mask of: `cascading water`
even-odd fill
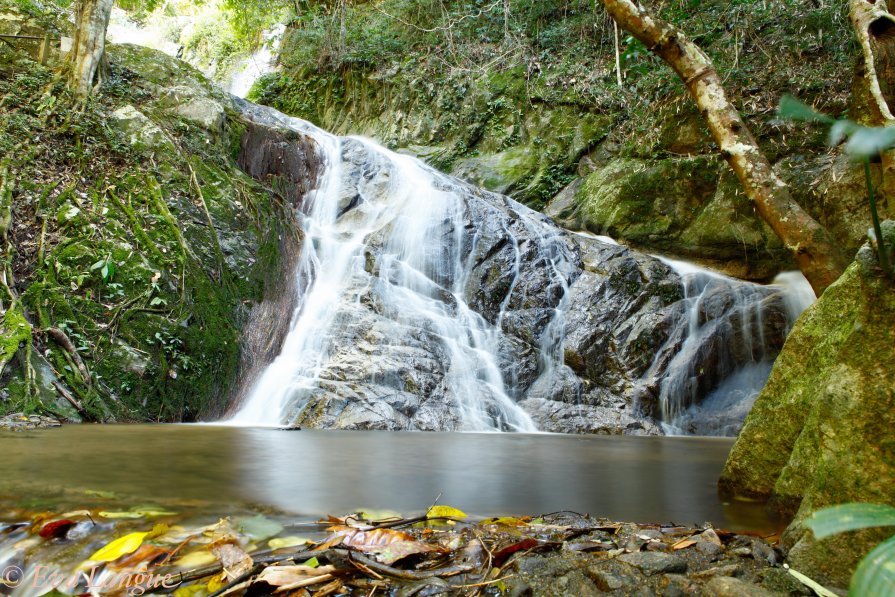
[[[682,277],[684,289],[684,305],[686,321],[686,338],[667,367],[659,397],[663,429],[667,434],[718,435],[736,435],[751,407],[766,382],[781,343],[799,316],[816,298],[805,277],[796,271],[779,274],[770,287],[777,290],[777,294],[764,297],[755,295],[760,287],[742,282],[688,263],[659,257]],[[782,308],[767,309],[770,301],[782,301]],[[705,370],[706,359],[714,365],[709,372]]]
[[[225,86],[228,92],[243,99],[247,95],[256,81],[264,75],[273,72],[276,62],[276,49],[286,29],[285,25],[280,25],[264,33],[262,42],[258,49],[251,55],[238,63],[233,70],[233,75]]]
[[[361,374],[364,383],[383,389],[414,385],[412,380],[394,380],[401,367],[373,367],[355,361],[364,357],[405,358],[418,368],[438,368],[441,387],[431,389],[448,401],[427,406],[438,410],[451,409],[456,422],[448,426],[464,430],[536,430],[530,417],[509,394],[501,350],[506,343],[502,329],[509,324],[511,300],[520,293],[521,261],[533,238],[540,261],[549,270],[558,294],[540,340],[541,375],[548,375],[559,366],[562,322],[561,300],[569,283],[562,275],[566,258],[556,230],[533,224],[539,217],[520,205],[510,202],[515,224],[524,227],[530,236],[521,239],[505,230],[512,245],[516,263],[495,319],[490,321],[471,306],[465,290],[477,264],[473,259],[480,232],[468,225],[469,201],[489,207],[470,189],[410,157],[391,152],[361,138],[336,138],[300,120],[281,117],[279,123],[314,138],[323,156],[324,172],[317,188],[303,199],[300,217],[305,236],[296,276],[299,300],[279,356],[267,366],[237,412],[228,421],[232,424],[281,426],[305,419],[323,395],[359,391],[348,382],[360,366],[370,370]],[[410,428],[426,428],[426,418],[391,405],[411,419]],[[429,355],[411,352],[414,336],[423,338]],[[507,216],[492,206],[494,222]],[[418,357],[435,357],[442,362],[420,363]],[[371,396],[386,402],[394,396]],[[419,394],[421,388],[406,388]]]

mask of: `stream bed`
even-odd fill
[[[152,502],[189,504],[209,515],[226,515],[238,511],[259,511],[296,520],[311,520],[326,514],[343,514],[361,509],[389,509],[407,515],[422,512],[440,496],[439,503],[455,506],[474,516],[520,515],[569,510],[617,520],[686,524],[709,523],[732,530],[774,531],[779,525],[765,514],[762,504],[726,503],[718,497],[715,484],[733,440],[723,438],[582,436],[542,434],[355,432],[242,428],[204,425],[104,426],[82,425],[20,433],[0,432],[0,516],[24,506],[56,511],[81,507],[78,495],[107,498],[110,508]]]

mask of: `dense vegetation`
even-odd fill
[[[0,398],[0,412],[40,412],[64,418],[177,421],[194,419],[200,412],[222,408],[239,361],[239,329],[277,263],[280,238],[291,231],[289,210],[234,167],[241,131],[222,96],[194,71],[136,48],[112,52],[112,77],[100,94],[72,112],[72,99],[55,73],[4,47],[0,50],[0,171],[5,195],[11,198],[11,224],[2,263],[8,287],[0,293],[6,314],[0,323],[0,363],[6,365]],[[211,106],[211,116],[177,112],[179,106]]]

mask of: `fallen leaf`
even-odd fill
[[[257,541],[267,540],[283,531],[282,525],[261,515],[249,518],[249,517],[236,518],[236,523],[242,532],[250,538]]]
[[[343,537],[342,545],[350,546],[363,551],[367,551],[383,547],[391,543],[402,541],[414,541],[414,537],[405,532],[388,529],[374,529],[365,531],[346,526],[337,526],[328,529],[334,533],[325,540],[327,541],[339,536]]]
[[[175,590],[172,597],[193,597],[197,595],[205,595],[210,594],[210,592],[207,585],[203,585],[199,584],[199,585],[182,586]]]
[[[100,517],[110,519],[138,519],[144,517],[140,513],[128,511],[118,512],[105,511],[101,511],[98,513]]]
[[[695,545],[698,541],[691,539],[683,539],[671,545],[673,550],[679,550],[687,548]]]
[[[196,568],[216,562],[217,558],[209,551],[203,549],[203,550],[194,551],[187,554],[178,559],[174,563],[175,565],[182,568]]]
[[[113,561],[124,555],[132,553],[140,547],[144,540],[150,533],[148,532],[136,532],[124,536],[111,542],[93,554],[89,559],[95,561],[108,562]]]
[[[109,568],[113,570],[122,570],[130,568],[138,568],[143,564],[145,570],[162,557],[169,555],[170,551],[150,544],[145,543],[131,554],[120,558],[113,563],[109,563]]]
[[[436,551],[442,552],[446,550],[440,546],[423,543],[416,541],[413,536],[401,531],[386,529],[359,530],[346,526],[341,527],[330,527],[334,534],[327,539],[327,543],[334,538],[342,537],[342,545],[352,547],[360,551],[371,553],[380,561],[386,564],[390,564],[410,555],[420,553],[426,553]]]
[[[61,538],[65,536],[71,527],[77,524],[77,522],[69,519],[63,519],[47,523],[39,530],[39,536],[45,539]]]
[[[461,510],[449,506],[437,505],[431,507],[428,511],[426,515],[427,518],[450,518],[465,519],[467,515]]]
[[[229,543],[214,546],[211,551],[221,562],[228,580],[233,581],[252,569],[254,563],[251,557],[247,553],[237,546]]]
[[[294,565],[290,566],[268,566],[257,576],[256,583],[262,582],[278,588],[277,593],[327,581],[332,579],[331,573],[336,570],[335,566],[325,566],[314,568],[302,565]]]
[[[498,518],[492,518],[484,520],[480,524],[484,525],[489,524],[507,526],[515,527],[522,526],[527,526],[528,523],[519,518],[507,517],[500,517]]]
[[[374,553],[375,558],[384,564],[390,565],[399,560],[411,555],[422,553],[428,553],[434,551],[441,551],[440,548],[423,543],[412,541],[396,541],[384,547],[370,550]]]
[[[296,536],[289,536],[285,537],[280,537],[272,539],[268,541],[268,546],[274,550],[297,546],[309,543],[309,539]]]
[[[501,567],[506,560],[513,554],[519,551],[531,549],[539,545],[537,540],[530,538],[526,538],[526,539],[503,548],[494,553],[493,558],[495,567]]]

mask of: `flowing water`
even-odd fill
[[[536,431],[529,415],[511,398],[500,363],[501,329],[506,308],[518,282],[523,251],[516,236],[509,235],[516,257],[508,291],[495,322],[490,322],[471,307],[465,290],[474,265],[468,247],[475,245],[478,231],[467,226],[467,201],[474,199],[469,189],[411,157],[391,152],[363,138],[337,138],[301,120],[278,116],[280,124],[312,137],[321,149],[325,169],[317,189],[303,200],[300,215],[305,238],[295,276],[299,297],[280,355],[265,369],[239,409],[227,422],[234,425],[273,426],[289,425],[295,413],[313,408],[318,390],[333,378],[323,371],[341,357],[334,353],[334,346],[364,316],[354,307],[369,299],[371,291],[387,312],[379,322],[385,331],[369,352],[402,351],[395,341],[407,335],[408,328],[425,335],[425,342],[444,358],[443,393],[454,401],[435,408],[456,408],[460,431],[514,430]],[[536,222],[534,212],[513,203],[513,217],[536,239],[538,259],[543,262],[564,296],[567,286],[562,274],[562,252],[555,247],[557,231]],[[561,361],[562,307],[561,299],[539,341],[541,376],[551,376]]]
[[[274,71],[276,63],[277,48],[285,30],[285,25],[280,25],[264,33],[262,43],[254,53],[241,61],[234,67],[233,72],[225,87],[228,92],[243,99],[248,94],[255,82],[263,76]]]
[[[660,401],[663,430],[670,435],[708,435],[735,436],[767,380],[777,351],[771,348],[775,343],[764,336],[771,327],[779,333],[787,334],[797,319],[816,299],[809,282],[798,271],[778,274],[770,287],[778,289],[783,302],[785,320],[773,326],[768,325],[764,300],[756,300],[756,285],[743,282],[686,262],[659,257],[681,276],[685,292],[684,300],[688,324],[687,337],[668,367],[669,372],[660,389]],[[715,352],[715,374],[723,379],[706,394],[700,386],[703,372],[696,370],[695,351],[704,350],[707,345]],[[733,312],[733,316],[723,320],[712,319],[707,313],[719,307],[715,304],[719,288],[726,290],[725,299],[734,301],[722,307]],[[740,329],[718,331],[719,327],[733,324]],[[714,344],[705,340],[715,334],[720,340]]]

